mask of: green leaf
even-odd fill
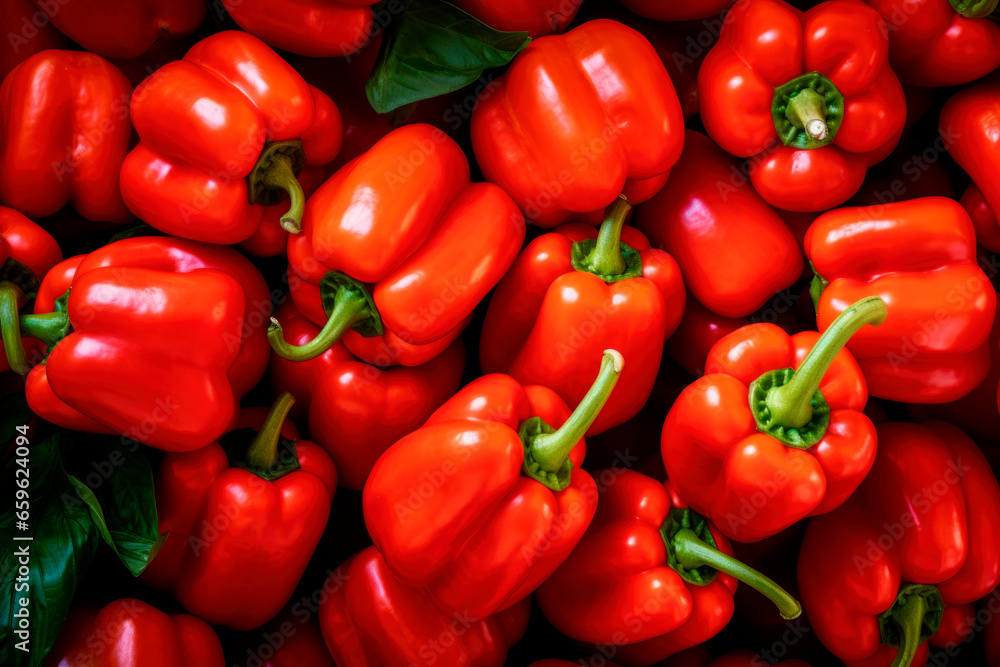
[[[0,568],[0,664],[38,666],[50,649],[66,616],[79,581],[94,557],[100,539],[98,530],[85,503],[80,500],[60,461],[60,444],[64,434],[57,434],[31,446],[27,493],[30,503],[26,531],[18,528],[17,508],[8,503],[0,518],[0,537],[4,545]],[[22,640],[15,632],[19,616],[27,609],[30,634],[29,653],[15,647]],[[26,577],[19,575],[19,549],[28,548],[29,567]],[[16,469],[23,469],[15,457],[4,466],[5,479],[16,480]],[[32,537],[30,541],[14,540],[14,537]]]
[[[503,32],[495,30],[453,5],[441,0],[408,0],[401,14],[393,17],[383,36],[377,61],[366,85],[366,94],[373,108],[380,113],[387,113],[402,106],[455,91],[477,80],[485,70],[506,65],[531,42],[527,32]]]

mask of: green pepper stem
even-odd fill
[[[621,250],[621,234],[624,224],[632,205],[624,195],[620,195],[606,210],[604,220],[601,225],[595,246],[588,259],[594,274],[618,276],[628,269]]]
[[[266,469],[273,467],[278,461],[278,446],[280,441],[282,428],[291,408],[295,402],[294,396],[286,391],[280,395],[272,406],[256,436],[249,446],[247,452],[247,462],[254,466]]]
[[[1000,0],[950,0],[950,3],[954,10],[966,18],[972,19],[977,18],[991,17],[997,10],[1000,5]]]
[[[611,395],[624,366],[624,359],[618,351],[609,348],[604,353],[597,378],[568,419],[554,433],[536,435],[531,442],[531,450],[532,456],[542,469],[551,472],[559,471],[570,452],[590,427]]]
[[[19,309],[25,304],[26,296],[19,286],[10,281],[1,281],[0,286],[0,331],[6,356],[10,369],[21,376],[25,375],[32,369],[24,350],[20,328],[20,320]]]
[[[802,90],[788,101],[785,113],[786,117],[794,126],[804,130],[809,136],[818,141],[824,141],[829,136],[829,129],[826,121],[825,104],[824,97],[811,89],[807,88]]]
[[[334,306],[325,325],[314,339],[301,346],[291,345],[285,341],[282,328],[277,319],[273,317],[267,333],[272,349],[283,358],[294,361],[308,361],[321,355],[336,343],[354,325],[370,316],[367,311],[369,304],[363,295],[355,291],[341,290],[336,294]]]
[[[910,666],[921,643],[921,630],[928,607],[926,600],[920,595],[912,595],[900,606],[893,611],[892,618],[898,627],[902,637],[902,641],[891,667],[906,667]]]
[[[288,210],[280,220],[280,226],[289,233],[296,234],[301,233],[301,222],[304,214],[305,196],[301,186],[296,177],[292,167],[292,161],[287,155],[275,154],[265,172],[263,182],[269,189],[281,189],[288,193],[290,205]]]
[[[827,370],[835,357],[846,344],[853,334],[867,324],[876,326],[882,323],[888,315],[886,304],[879,296],[870,296],[859,300],[847,308],[833,321],[814,346],[787,384],[773,389],[767,394],[766,401],[773,423],[791,428],[800,428],[808,423],[813,416],[812,401]]]
[[[717,549],[700,539],[694,531],[689,528],[683,528],[677,532],[672,541],[675,549],[677,562],[687,569],[693,570],[705,566],[729,575],[760,592],[772,601],[777,607],[782,618],[788,620],[796,618],[802,613],[801,604],[774,581],[765,575]]]

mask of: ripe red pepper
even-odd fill
[[[599,233],[592,225],[568,224],[531,242],[498,286],[489,307],[480,339],[480,355],[483,372],[506,372],[523,384],[542,384],[556,391],[568,405],[577,405],[588,390],[604,349],[617,349],[630,361],[619,387],[587,433],[593,436],[633,417],[647,401],[659,370],[665,337],[673,333],[684,311],[685,294],[679,267],[669,254],[651,247],[641,232],[623,225],[631,206],[622,197],[611,207]]]
[[[341,486],[360,491],[377,459],[393,443],[423,425],[435,410],[458,390],[464,369],[465,349],[461,339],[457,339],[439,355],[423,365],[412,367],[396,367],[381,369],[358,360],[339,342],[315,359],[302,362],[290,361],[272,353],[269,370],[270,384],[275,395],[287,391],[302,398],[299,402],[302,415],[308,420],[310,437],[328,452],[336,464]],[[277,317],[282,321],[286,337],[292,344],[303,345],[315,338],[320,329],[288,303],[278,310]]]
[[[337,482],[337,471],[328,454],[316,443],[299,439],[294,426],[285,419],[295,397],[282,393],[269,412],[264,409],[242,411],[237,428],[220,441],[194,451],[165,455],[155,485],[160,531],[167,538],[141,577],[155,588],[170,590],[187,610],[208,622],[241,630],[252,630],[273,618],[289,600],[325,528]]]
[[[199,618],[185,614],[168,615],[148,604],[136,599],[126,598],[114,601],[99,611],[88,607],[77,607],[72,610],[60,631],[59,637],[46,659],[46,664],[59,665],[87,665],[91,667],[119,667],[123,665],[140,665],[151,667],[224,667],[226,663],[218,637],[209,625]]]
[[[876,457],[875,427],[861,411],[867,402],[866,380],[856,362],[843,347],[849,337],[866,324],[879,325],[886,317],[886,305],[876,296],[855,303],[823,334],[804,332],[790,336],[774,324],[750,324],[717,341],[706,360],[706,375],[685,389],[669,411],[663,427],[661,441],[664,466],[678,493],[693,509],[709,517],[727,537],[743,542],[756,541],[777,533],[808,516],[825,513],[842,504],[864,478]]]
[[[713,524],[686,507],[669,483],[663,483],[634,471],[608,469],[594,474],[602,482],[597,512],[590,527],[566,562],[538,589],[536,598],[546,618],[561,632],[578,641],[615,646],[614,659],[629,665],[649,665],[712,638],[726,625],[733,613],[733,594],[740,580],[773,600],[784,618],[795,618],[802,612],[798,602],[764,575],[733,558],[731,545]]]
[[[905,101],[901,85],[888,64],[888,32],[878,13],[857,0],[836,0],[820,4],[804,14],[781,0],[744,0],[735,4],[725,20],[719,42],[706,57],[699,72],[700,111],[707,133],[724,149],[739,157],[752,158],[750,177],[758,193],[775,207],[796,211],[822,211],[843,203],[860,188],[868,167],[889,155],[901,136],[905,118]]]
[[[155,228],[169,234],[213,243],[232,244],[248,239],[260,225],[265,206],[280,203],[287,193],[289,209],[280,222],[288,232],[299,232],[305,194],[295,177],[304,165],[326,165],[338,154],[342,139],[342,123],[338,109],[326,95],[307,84],[288,63],[256,37],[241,31],[224,31],[199,41],[182,59],[164,65],[136,88],[131,101],[131,113],[140,141],[121,165],[121,191],[127,205],[137,216]]]
[[[49,50],[32,56],[13,69],[0,87],[0,122],[3,132],[0,153],[0,201],[32,218],[46,217],[70,203],[84,217],[92,221],[126,222],[134,218],[122,200],[117,175],[128,150],[132,129],[128,107],[131,84],[121,72],[101,57],[90,53]]]
[[[339,170],[314,193],[306,207],[302,234],[290,237],[288,249],[290,294],[299,311],[324,329],[308,344],[294,347],[284,340],[280,324],[274,319],[268,335],[274,350],[284,358],[301,361],[317,357],[342,337],[349,350],[364,361],[381,366],[423,364],[444,351],[466,326],[475,307],[509,269],[523,242],[525,229],[522,215],[508,195],[491,183],[470,183],[468,162],[458,144],[430,124],[403,125],[379,141],[371,150]]]
[[[307,56],[320,57],[337,57],[353,54],[368,42],[373,26],[373,13],[370,5],[376,4],[377,0],[287,0],[279,5],[263,0],[222,0],[222,4],[237,24],[272,47]]]
[[[851,303],[865,295],[880,295],[888,306],[889,316],[880,328],[863,330],[847,344],[863,370],[872,396],[913,403],[943,403],[962,397],[983,381],[989,366],[988,338],[995,314],[996,294],[977,262],[974,228],[965,210],[952,199],[928,197],[874,207],[836,209],[819,217],[808,230],[804,247],[816,273],[811,292],[816,305],[818,326],[821,332]]]
[[[232,249],[166,237],[137,237],[116,242],[87,255],[73,271],[73,258],[59,265],[43,280],[35,306],[35,314],[20,317],[20,335],[36,337],[53,347],[45,364],[36,365],[28,375],[26,388],[29,404],[36,414],[60,426],[89,432],[121,433],[150,446],[171,451],[190,451],[204,446],[221,436],[235,417],[239,398],[257,384],[267,366],[268,350],[263,328],[270,310],[270,293],[256,268]],[[17,327],[3,333],[6,346],[15,334]],[[70,288],[68,300],[61,298]]]
[[[684,21],[707,18],[724,14],[734,0],[710,0],[702,2],[693,3],[682,0],[623,0],[623,4],[630,10],[646,18],[658,21]]]
[[[0,4],[0,23],[6,34],[7,48],[0,50],[0,83],[16,65],[38,52],[48,49],[61,49],[66,47],[66,38],[53,27],[51,23],[38,10],[30,0],[7,0]]]
[[[1000,224],[981,190],[975,183],[971,183],[962,194],[960,202],[969,214],[974,226],[977,242],[984,247],[993,252],[1000,252]]]
[[[485,619],[477,620],[467,614],[449,615],[438,609],[426,591],[408,586],[394,576],[376,547],[369,547],[351,558],[331,574],[324,587],[331,594],[320,604],[319,619],[325,642],[339,667],[408,667],[412,665],[435,665],[441,667],[500,667],[504,665],[508,649],[520,639],[526,628],[531,605],[527,599]]]
[[[496,30],[511,32],[527,31],[532,39],[551,34],[563,33],[575,17],[583,0],[517,0],[499,3],[491,0],[457,0],[454,4]]]
[[[713,312],[732,318],[749,315],[763,305],[776,293],[794,283],[803,271],[802,253],[794,236],[776,212],[758,196],[740,171],[739,163],[699,132],[687,131],[685,139],[685,149],[665,187],[646,204],[637,208],[635,224],[648,235],[654,246],[665,249],[675,257],[685,278],[685,283],[695,298]],[[746,261],[766,257],[768,261]]]
[[[802,601],[814,630],[827,648],[844,661],[870,660],[864,665],[903,667],[922,664],[927,652],[925,640],[938,632],[944,610],[951,606],[968,604],[989,593],[1000,580],[1000,487],[978,447],[962,431],[941,421],[921,424],[889,423],[878,426],[879,454],[870,474],[852,497],[837,510],[809,522],[798,563],[798,578]]]
[[[889,55],[893,69],[905,84],[926,87],[950,86],[969,82],[987,75],[1000,65],[1000,28],[995,21],[999,15],[997,0],[863,0],[878,12],[890,28]]]
[[[676,93],[657,53],[641,34],[615,21],[602,19],[584,23],[564,35],[537,39],[515,58],[507,72],[492,83],[488,95],[481,96],[471,118],[472,146],[485,177],[508,191],[532,223],[547,229],[585,214],[600,222],[604,210],[622,193],[635,205],[648,199],[662,187],[681,152],[683,139],[683,117]]]
[[[480,620],[522,601],[561,564],[582,536],[595,512],[597,497],[595,481],[580,467],[586,449],[582,437],[610,395],[622,369],[622,356],[613,350],[607,350],[592,389],[572,414],[559,396],[543,386],[524,386],[507,375],[492,374],[473,381],[437,410],[424,426],[391,446],[375,464],[364,490],[363,503],[366,527],[390,569],[407,584],[423,587],[441,609]]]

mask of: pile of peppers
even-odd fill
[[[16,667],[829,667],[1000,667],[1000,0],[3,0],[0,20],[0,465],[0,664]]]

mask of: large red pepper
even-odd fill
[[[572,414],[559,396],[543,386],[523,386],[507,375],[491,374],[472,382],[438,409],[423,427],[391,446],[376,463],[364,489],[363,502],[366,527],[393,572],[410,585],[422,586],[443,610],[481,619],[522,601],[562,563],[584,533],[595,511],[597,497],[595,481],[579,467],[586,452],[582,437],[610,395],[623,366],[622,356],[608,349],[592,389]]]
[[[630,10],[646,18],[658,21],[686,21],[707,18],[714,16],[722,17],[734,0],[711,0],[699,2],[689,2],[685,0],[623,0],[623,4]]]
[[[662,187],[683,148],[683,117],[675,91],[657,53],[642,35],[618,22],[604,19],[587,22],[561,36],[551,36],[532,41],[514,60],[510,68],[481,95],[472,114],[471,135],[476,158],[486,178],[509,192],[533,224],[549,228],[588,213],[599,222],[603,210],[624,193],[634,205],[646,200]]]
[[[274,48],[312,57],[337,57],[353,54],[368,42],[373,26],[373,14],[371,6],[378,0],[286,0],[279,4],[263,0],[222,0],[222,4],[236,23],[243,29],[259,38]]]
[[[802,253],[794,236],[776,212],[758,196],[741,172],[738,162],[723,152],[709,139],[700,133],[687,131],[685,149],[665,187],[647,203],[637,208],[635,224],[646,233],[653,244],[670,252],[680,265],[688,288],[699,302],[715,313],[732,318],[746,316],[758,309],[776,293],[794,283],[803,271]]]
[[[539,589],[536,596],[544,615],[559,631],[576,640],[603,645],[614,645],[614,660],[630,666],[646,666],[710,639],[725,627],[733,613],[733,594],[740,580],[772,599],[783,617],[795,618],[802,612],[798,602],[768,578],[732,557],[731,545],[712,523],[688,509],[670,486],[634,471],[608,469],[594,474],[601,481],[599,505],[592,524],[570,557]]]
[[[843,503],[862,481],[876,458],[875,427],[861,411],[868,400],[864,375],[844,345],[851,335],[866,324],[879,325],[886,317],[886,305],[875,296],[855,303],[821,336],[813,331],[790,336],[774,324],[750,324],[719,340],[707,356],[706,375],[685,389],[671,408],[664,423],[661,442],[664,467],[681,497],[695,510],[709,517],[730,539],[754,542],[779,532],[807,516],[828,512]]]
[[[36,53],[48,49],[60,49],[66,47],[66,38],[54,28],[47,18],[42,15],[30,0],[5,0],[0,6],[0,23],[6,36],[7,48],[0,50],[0,82],[17,65]]]
[[[269,371],[272,392],[276,395],[285,390],[300,397],[301,413],[308,421],[310,438],[325,448],[336,464],[341,486],[360,491],[377,459],[393,443],[424,424],[434,411],[459,389],[465,362],[465,349],[461,339],[457,339],[438,356],[420,366],[379,368],[358,360],[339,342],[315,359],[302,362],[290,361],[272,353]],[[307,344],[321,330],[288,303],[275,314],[283,324],[285,336],[293,344]]]
[[[863,330],[847,344],[867,377],[871,396],[915,403],[943,403],[962,397],[981,383],[989,369],[988,338],[995,314],[996,294],[977,262],[974,228],[965,210],[952,199],[929,197],[872,207],[836,209],[819,217],[808,230],[804,247],[816,274],[811,292],[817,307],[817,322],[821,332],[850,304],[865,295],[878,295],[887,303],[889,315],[880,328]]]
[[[256,37],[242,31],[224,31],[200,41],[182,59],[164,65],[135,89],[131,102],[131,113],[140,141],[121,165],[121,191],[127,205],[140,219],[168,234],[214,243],[231,244],[247,240],[260,225],[265,205],[280,203],[287,193],[290,201],[281,225],[291,232],[299,231],[305,195],[295,177],[304,165],[326,165],[338,154],[342,139],[342,123],[338,109],[326,95],[307,84],[288,63]]]
[[[438,609],[426,591],[408,586],[395,577],[376,548],[370,547],[352,557],[331,574],[323,589],[332,591],[321,604],[319,614],[321,628],[328,647],[338,667],[410,667],[414,665],[434,665],[440,667],[503,667],[508,649],[520,639],[527,627],[530,605],[527,599],[485,619],[477,620],[465,613],[450,615]]]
[[[172,451],[189,451],[203,447],[223,434],[236,415],[239,398],[257,384],[266,367],[269,352],[263,330],[271,305],[269,289],[256,268],[232,249],[165,237],[139,237],[118,241],[85,256],[74,270],[75,257],[62,263],[43,280],[35,306],[36,315],[21,317],[20,332],[54,346],[45,364],[36,365],[28,375],[26,390],[32,411],[55,424],[77,430],[104,433],[120,433],[151,446]],[[68,292],[68,300],[51,300]]]
[[[136,599],[127,598],[114,601],[99,611],[89,607],[73,608],[63,625],[56,643],[46,658],[46,664],[97,667],[120,667],[124,665],[141,665],[145,667],[224,667],[226,663],[218,637],[209,625],[199,618],[185,614],[168,615],[148,604]]]
[[[570,405],[577,405],[589,388],[604,348],[618,349],[630,362],[623,374],[622,383],[587,433],[592,436],[633,417],[648,399],[660,365],[664,339],[675,330],[684,310],[685,294],[679,267],[669,254],[651,247],[640,231],[622,225],[630,207],[622,197],[609,210],[600,232],[586,224],[568,224],[531,242],[498,286],[489,307],[479,342],[483,372],[506,372],[523,384],[542,384],[556,391]]]
[[[151,586],[172,591],[184,608],[209,622],[241,630],[252,630],[273,618],[289,600],[325,528],[337,482],[337,471],[328,454],[314,442],[299,440],[294,425],[284,420],[295,398],[286,392],[278,398],[271,410],[243,410],[237,429],[216,443],[192,452],[167,454],[163,459],[156,484],[159,530],[167,538],[141,577]]]
[[[444,351],[466,326],[476,305],[496,284],[515,260],[525,235],[523,216],[508,195],[491,183],[470,183],[468,161],[458,144],[431,125],[415,124],[394,130],[363,155],[342,168],[316,191],[306,206],[303,233],[288,239],[290,293],[300,312],[324,329],[308,345],[292,346],[284,340],[280,324],[275,319],[268,334],[277,354],[292,360],[308,360],[321,354],[341,337],[351,352],[365,361],[379,366],[423,364]]]
[[[508,2],[496,2],[492,0],[457,0],[454,4],[496,30],[510,32],[527,31],[532,39],[551,34],[563,33],[575,17],[583,0],[515,0]]]
[[[799,589],[812,626],[826,647],[849,665],[859,660],[873,667],[921,665],[926,652],[925,640],[937,633],[946,607],[969,604],[989,593],[1000,579],[1000,487],[978,447],[962,431],[941,421],[921,424],[889,423],[878,426],[879,454],[870,474],[852,497],[836,511],[813,519],[808,527],[798,562]]]
[[[48,216],[70,203],[85,218],[95,221],[126,222],[134,217],[122,200],[117,175],[128,150],[132,129],[129,117],[130,82],[118,69],[97,55],[81,52],[50,50],[36,54],[19,65],[7,76],[0,88],[0,123],[3,133],[0,152],[0,201],[32,218]]]
[[[893,69],[905,84],[916,86],[937,87],[963,84],[985,76],[1000,65],[1000,28],[995,21],[1000,14],[997,0],[863,0],[881,14],[890,30],[889,55]]]
[[[901,136],[905,118],[905,101],[901,85],[888,64],[888,32],[879,14],[857,0],[835,0],[818,5],[804,14],[781,0],[740,0],[727,15],[719,42],[705,59],[699,73],[700,112],[708,134],[727,151],[739,157],[752,158],[750,176],[758,193],[775,207],[797,211],[822,211],[843,203],[860,188],[868,167],[889,155]]]

